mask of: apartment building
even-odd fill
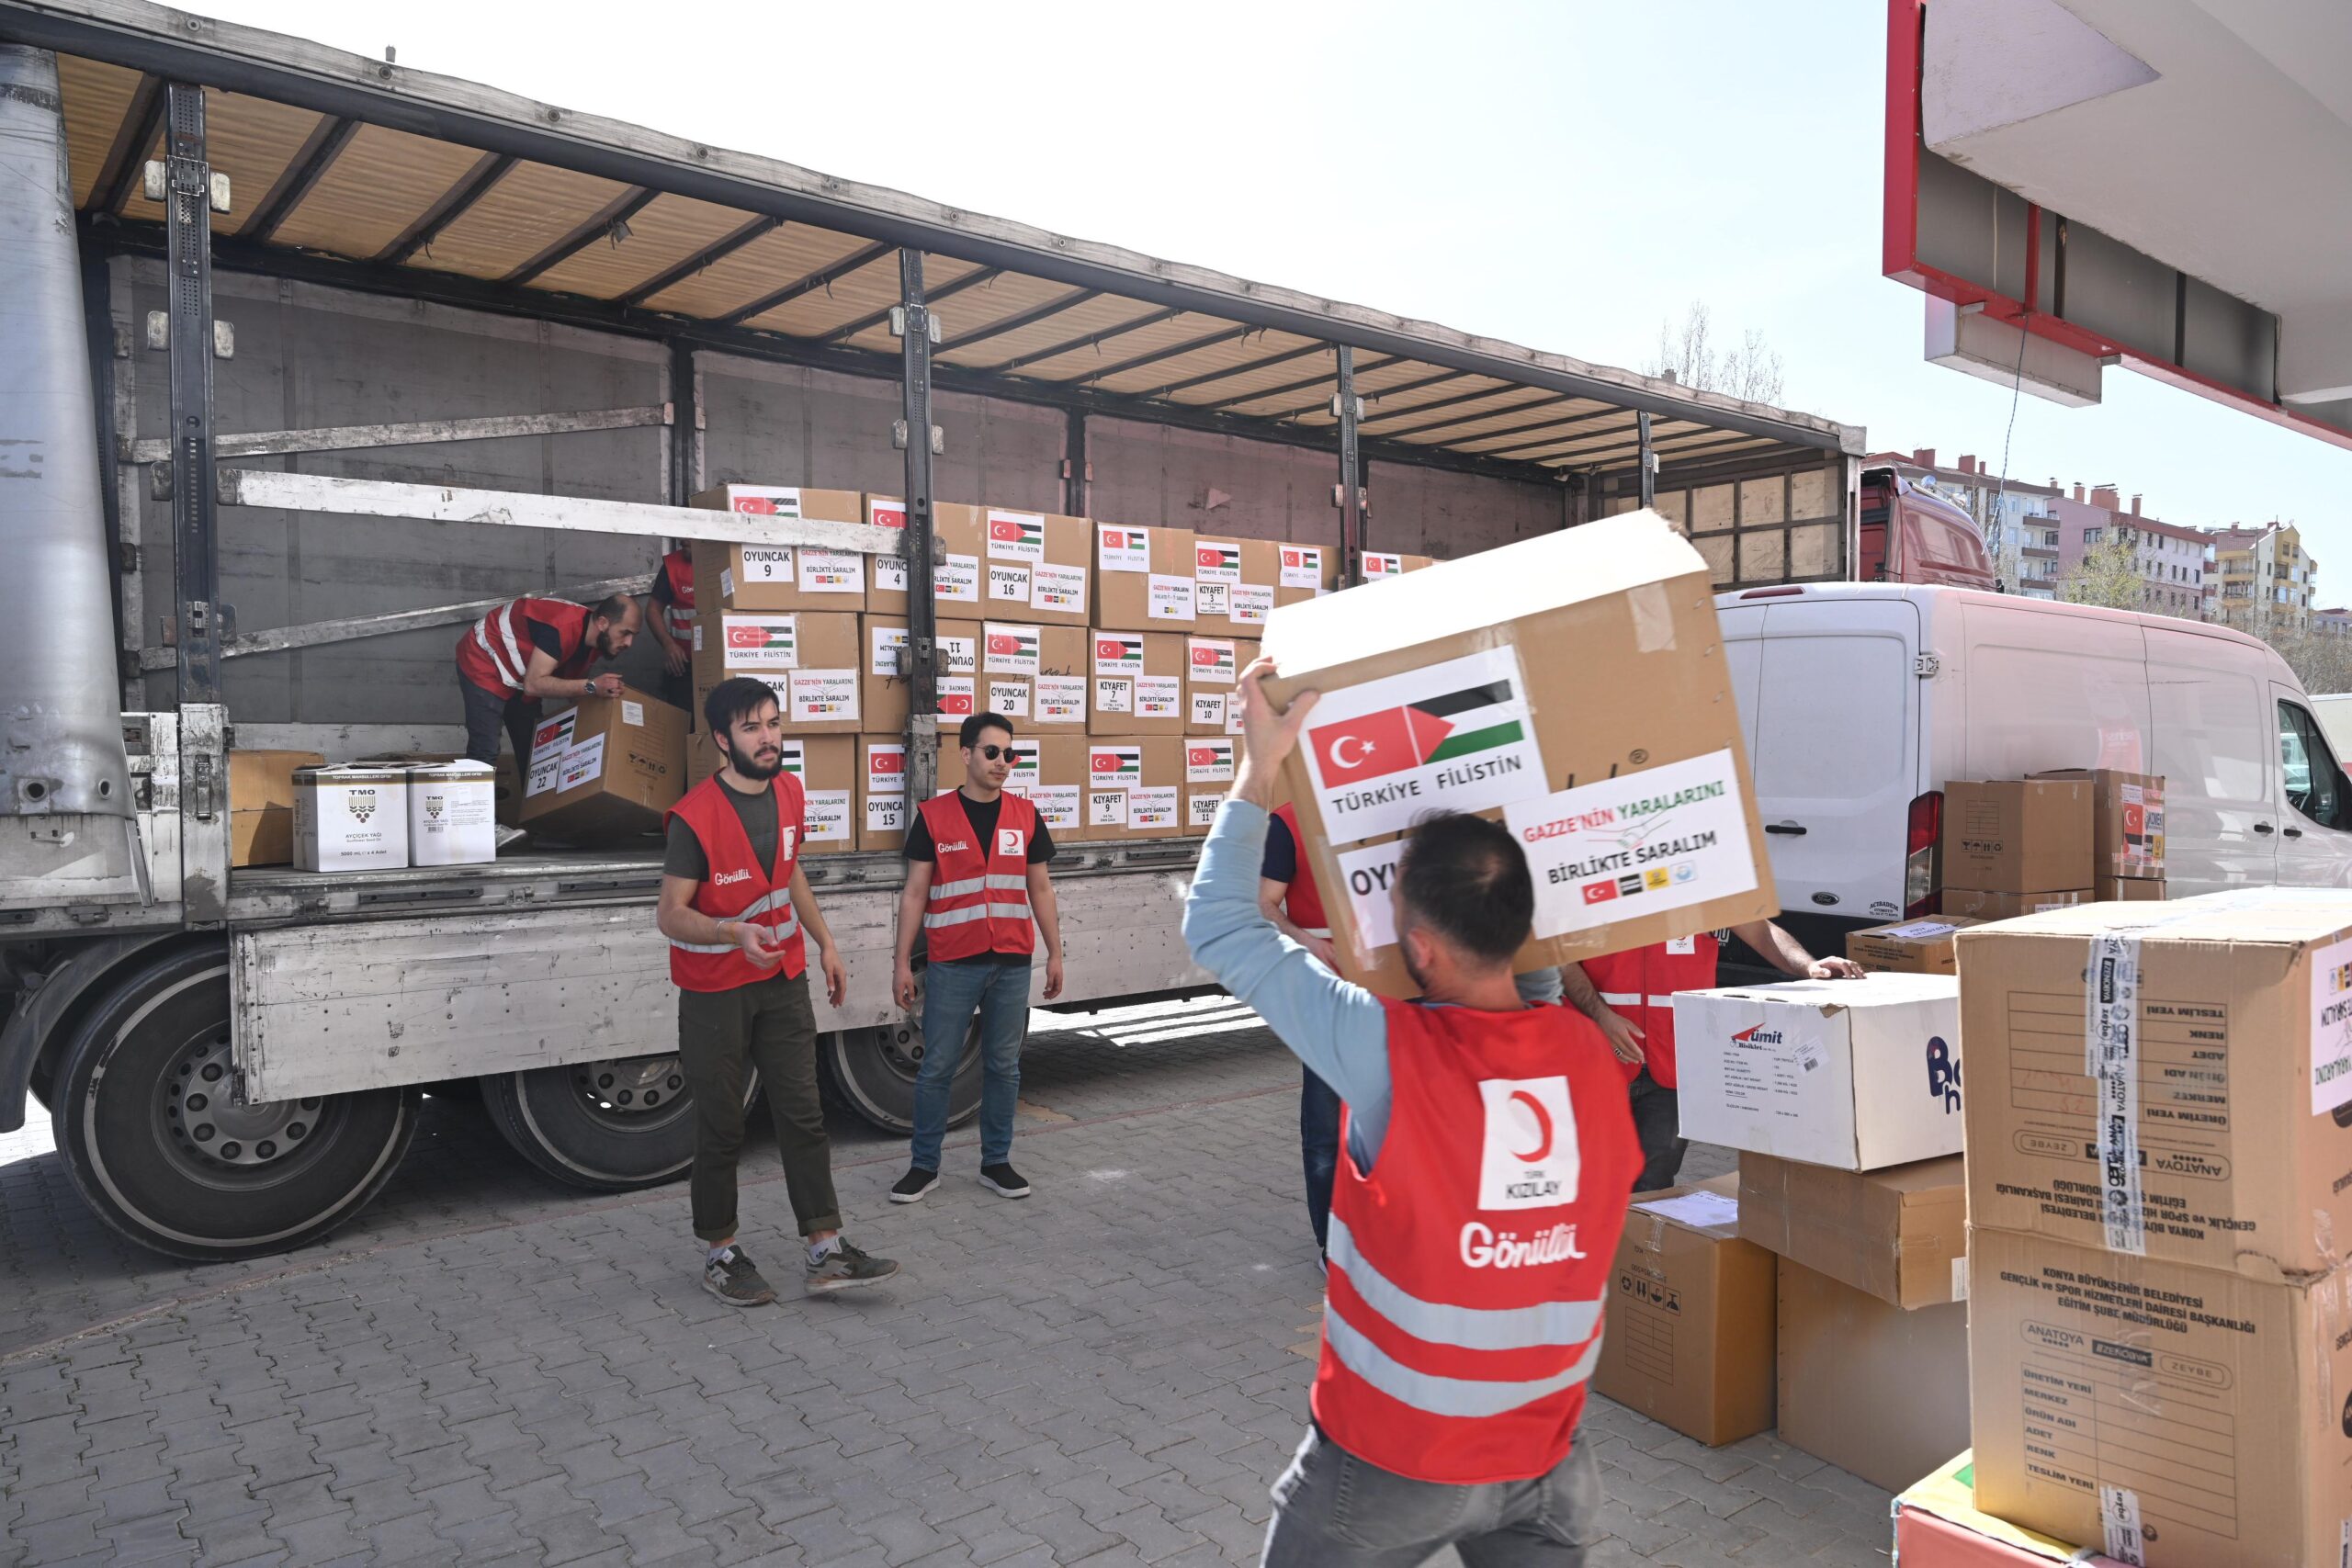
[[[2311,625],[2316,600],[2317,561],[2304,548],[2295,525],[2274,523],[2256,525],[2234,525],[2206,531],[2211,553],[2211,578],[2215,589],[2207,604],[2207,618],[2223,621],[2259,634],[2276,629],[2305,629]]]
[[[2203,617],[2208,536],[2203,530],[2162,521],[2143,513],[2143,495],[2132,495],[2128,508],[2115,487],[2075,484],[2070,494],[2058,496],[2052,503],[2059,541],[2058,574],[2062,581],[2092,552],[2115,544],[2129,549],[2142,584],[2140,609],[2192,619]]]

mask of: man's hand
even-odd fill
[[[1239,676],[1238,689],[1243,707],[1243,732],[1249,758],[1263,761],[1269,768],[1277,767],[1292,750],[1319,694],[1311,691],[1297,694],[1286,711],[1276,709],[1262,682],[1277,673],[1272,660],[1263,658],[1254,660]]]
[[[1062,992],[1064,985],[1064,969],[1062,960],[1058,954],[1051,954],[1046,959],[1045,984],[1041,999],[1048,1001],[1057,999]]]
[[[769,929],[752,920],[735,921],[732,939],[744,956],[756,965],[763,968],[773,967],[780,962],[783,954],[779,947],[771,946],[767,940]]]
[[[674,640],[664,643],[663,652],[665,669],[672,676],[682,673],[687,669],[690,660],[690,655],[684,647]]]
[[[1311,955],[1335,974],[1340,972],[1335,944],[1331,938],[1308,934],[1304,937],[1304,944]]]
[[[1863,977],[1865,972],[1857,963],[1843,957],[1829,957],[1815,960],[1806,970],[1807,977],[1815,980],[1837,979],[1852,979]]]
[[[820,949],[820,959],[825,983],[828,1004],[838,1009],[845,996],[847,976],[846,968],[837,948],[829,943]]]
[[[894,967],[893,994],[901,1008],[910,1010],[917,1004],[917,984],[910,964],[900,960]]]
[[[625,689],[625,682],[618,674],[607,672],[587,679],[588,694],[608,697],[618,697]]]
[[[1627,1065],[1639,1065],[1645,1059],[1643,1045],[1645,1032],[1631,1021],[1602,1003],[1592,1020],[1601,1031],[1617,1058]]]

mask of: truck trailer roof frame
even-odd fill
[[[122,110],[104,130],[105,179],[82,203],[85,215],[148,216],[137,177],[161,104],[155,84],[174,79],[312,113],[315,123],[261,126],[288,143],[254,192],[239,191],[247,233],[215,236],[220,264],[611,326],[746,352],[877,375],[897,364],[896,344],[881,338],[894,289],[805,332],[763,332],[746,323],[817,300],[868,267],[878,283],[890,248],[922,249],[933,256],[932,299],[1003,286],[1004,308],[992,317],[957,322],[933,370],[939,386],[1182,425],[1195,412],[1223,417],[1193,427],[1328,447],[1338,445],[1337,416],[1293,394],[1338,385],[1337,348],[1387,357],[1358,369],[1358,394],[1367,399],[1440,371],[1488,379],[1497,403],[1529,387],[1565,395],[1563,417],[1600,405],[1736,437],[1758,457],[1861,454],[1860,429],[1034,228],[269,33],[132,0],[0,0],[0,35],[139,76],[105,85]],[[368,141],[378,127],[443,144],[449,177],[431,200],[400,206],[379,243],[337,245],[336,259],[297,220],[307,199],[388,154]],[[727,208],[740,220],[663,253],[668,263],[604,294],[560,287],[606,234],[659,232],[673,212],[663,199]],[[556,221],[496,270],[421,265],[504,191]],[[820,230],[818,265],[770,276],[707,311],[659,301],[663,292],[708,281],[718,264],[807,243]],[[1634,468],[1640,450],[1631,427],[1617,446],[1525,459],[1481,460],[1476,471],[1532,479]],[[1479,429],[1464,424],[1440,440],[1366,444],[1366,457],[1444,465],[1482,457]],[[1012,377],[1005,367],[1043,365],[1035,349],[1100,343],[1101,361]],[[1323,354],[1330,374],[1301,385],[1297,361]],[[232,120],[248,105],[224,98],[213,116]],[[1294,368],[1254,390],[1234,382]]]

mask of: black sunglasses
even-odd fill
[[[975,748],[985,760],[992,761],[1008,755],[1011,748],[989,744]]]

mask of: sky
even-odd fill
[[[1151,6],[1012,0],[950,6],[910,0],[876,7],[700,0],[659,10],[434,0],[195,0],[206,13],[458,76],[530,96],[1057,231],[1593,361],[1637,368],[1655,353],[1661,323],[1703,300],[1722,338],[1758,329],[1785,362],[1783,405],[1867,427],[1871,449],[1974,454],[2025,481],[2115,485],[2171,523],[2296,520],[2322,566],[2322,598],[2352,601],[2352,454],[2119,368],[2107,370],[2103,406],[2071,410],[2025,396],[1996,386],[1922,360],[1923,295],[1879,275],[1885,7],[1877,0],[1579,0],[1329,5],[1288,0]]]

